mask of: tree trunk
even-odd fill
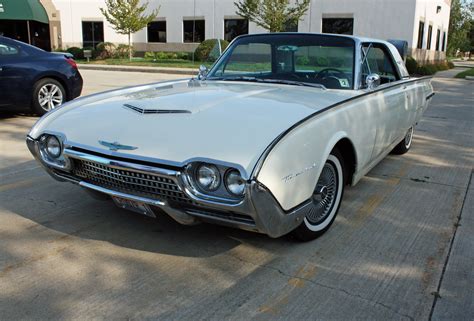
[[[131,34],[129,31],[128,36],[128,45],[129,57],[129,61],[132,61],[132,56],[131,41]]]

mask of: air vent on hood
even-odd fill
[[[124,104],[123,107],[134,111],[141,114],[187,114],[192,112],[188,110],[180,110],[160,109],[146,109],[135,106],[128,104]]]

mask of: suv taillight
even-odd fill
[[[69,64],[75,69],[78,69],[76,62],[71,58],[66,58],[66,60],[68,63]]]

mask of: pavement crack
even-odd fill
[[[471,168],[471,173],[468,184],[466,188],[465,193],[460,211],[458,215],[454,224],[454,230],[449,245],[448,253],[445,260],[437,288],[432,294],[434,296],[433,301],[428,320],[431,321],[433,317],[433,315],[438,299],[441,299],[441,288],[444,277],[450,257],[457,232],[459,226],[461,225],[460,222],[462,214],[468,193],[471,186],[474,171]]]
[[[240,257],[236,256],[232,254],[225,254],[243,263],[250,264],[256,266],[256,267],[270,270],[275,271],[281,275],[288,280],[295,279],[310,283],[310,284],[321,287],[331,290],[335,291],[340,292],[348,296],[359,299],[366,302],[383,308],[389,310],[400,317],[404,317],[410,320],[414,321],[414,318],[409,315],[402,313],[390,306],[381,302],[372,300],[364,297],[358,294],[352,293],[342,288],[330,286],[302,276],[295,274],[288,273],[279,268],[275,267],[265,264],[260,264],[246,260]]]

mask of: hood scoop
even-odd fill
[[[141,114],[191,114],[192,112],[188,110],[180,110],[160,109],[146,109],[135,106],[128,104],[123,104],[124,109],[125,108]]]

